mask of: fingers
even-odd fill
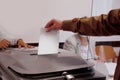
[[[34,48],[34,46],[29,45],[25,43],[26,44],[20,44],[19,43],[18,48],[24,47],[25,48]]]
[[[50,20],[46,25],[45,28],[47,28],[51,27],[54,23],[55,19]]]
[[[26,43],[21,39],[19,39],[18,42],[18,48],[24,47],[25,48],[33,48],[34,46],[29,45]]]
[[[54,23],[55,25],[54,20],[51,20],[51,21],[47,23],[45,27],[46,31],[47,32],[51,31],[54,27]]]
[[[5,39],[3,39],[0,43],[0,48],[6,48],[10,46],[11,44],[11,42]]]
[[[46,32],[48,32],[54,29],[54,25],[51,26],[47,28],[45,28]]]
[[[18,48],[24,47],[27,48],[27,44],[22,41],[18,41]]]
[[[47,23],[45,27],[47,33],[48,32],[52,30],[57,30],[61,29],[62,23],[61,21],[54,19],[53,19]]]
[[[23,43],[22,44],[18,44],[18,48],[19,48],[23,47],[28,48],[27,45],[28,44]]]
[[[34,48],[36,46],[27,45],[27,48]]]

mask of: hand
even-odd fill
[[[21,39],[19,39],[17,45],[18,43],[18,48],[24,47],[27,48],[34,48],[34,46],[29,45],[26,43]]]
[[[46,28],[46,32],[48,32],[52,30],[57,30],[61,29],[62,23],[60,20],[53,19],[47,23],[45,27]]]
[[[4,38],[1,42],[0,40],[0,48],[8,48],[11,44],[11,42],[5,39]]]

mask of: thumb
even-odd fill
[[[21,48],[22,46],[18,44],[18,48]]]
[[[46,32],[48,32],[54,29],[54,26],[49,27],[45,28],[46,30]]]

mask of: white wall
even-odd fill
[[[97,16],[102,14],[106,14],[112,9],[120,8],[120,3],[119,5],[120,1],[120,0],[93,0],[93,4],[92,8],[93,6],[92,11],[92,16]]]
[[[103,14],[107,14],[109,11],[111,9],[113,0],[93,0],[93,5],[92,12],[92,16],[97,16]]]
[[[112,4],[111,7],[112,9],[116,8],[120,8],[120,3],[119,5],[120,1],[120,0],[112,0]]]
[[[71,19],[75,17],[91,16],[91,8],[92,0],[0,0],[0,27],[3,27],[7,31],[13,35],[15,35],[20,38],[23,38],[26,42],[31,43],[33,43],[38,42],[40,30],[40,27],[44,27],[44,26],[50,19],[55,18],[62,20],[65,19]],[[63,41],[73,33],[68,34],[70,33],[66,32],[63,32],[61,33],[60,34],[60,39],[61,43]]]

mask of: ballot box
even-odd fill
[[[102,74],[98,72],[93,69],[94,64],[93,64],[89,62],[89,63],[85,60],[84,60],[79,56],[76,54],[69,51],[63,50],[59,50],[59,53],[57,54],[41,55],[37,55],[37,53],[32,53],[28,52],[28,53],[23,51],[19,51],[10,49],[10,50],[1,51],[0,54],[0,70],[1,76],[3,79],[4,80],[105,80],[105,75]]]

